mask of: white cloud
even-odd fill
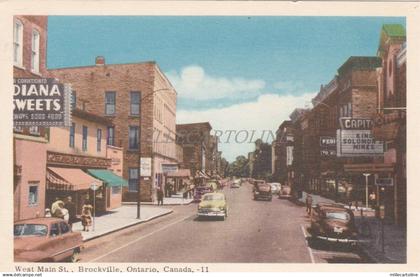
[[[298,96],[269,94],[261,95],[256,101],[233,105],[225,108],[204,110],[200,111],[182,110],[177,110],[177,123],[188,123],[209,121],[214,130],[219,130],[223,131],[219,148],[223,152],[223,156],[231,162],[239,155],[245,155],[254,149],[253,141],[261,137],[264,130],[270,131],[274,134],[279,126],[284,120],[288,120],[291,113],[296,107],[305,107],[317,93],[307,93]],[[228,144],[227,142],[229,130],[234,130]],[[237,134],[237,140],[242,141],[247,139],[246,143],[238,143],[234,141]],[[255,130],[255,136],[251,139],[252,130]],[[269,136],[266,131],[264,138],[265,141]],[[241,130],[247,130],[240,133]],[[270,138],[268,142],[272,142]]]
[[[257,79],[248,80],[240,77],[230,79],[223,77],[217,77],[208,75],[202,67],[195,65],[190,65],[182,69],[180,73],[175,71],[166,73],[166,75],[178,92],[179,97],[197,100],[235,99],[239,98],[244,99],[254,97],[260,94],[262,89],[265,88],[265,81]]]

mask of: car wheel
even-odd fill
[[[72,254],[70,258],[70,261],[73,263],[75,263],[79,261],[80,259],[80,250],[81,249],[77,248],[75,249],[74,249]]]

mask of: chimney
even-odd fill
[[[105,65],[105,58],[102,56],[97,56],[95,60],[96,67],[97,66],[101,66]]]

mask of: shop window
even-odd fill
[[[87,126],[83,126],[82,137],[82,151],[87,151],[87,140],[88,132],[88,128]]]
[[[18,20],[16,20],[14,24],[13,45],[14,43],[14,57],[13,55],[14,64],[18,66],[22,66],[22,62],[23,46],[22,47],[23,41],[23,24]]]
[[[108,127],[107,142],[108,145],[115,146],[115,128],[113,127]]]
[[[40,37],[39,32],[35,30],[33,30],[32,35],[32,40],[31,59],[31,70],[34,72],[38,73],[39,71],[39,66],[40,52],[39,54]]]
[[[137,126],[129,126],[129,149],[134,150],[139,149],[139,127]]]
[[[128,190],[131,192],[136,192],[138,191],[139,173],[139,169],[137,168],[129,168],[129,179],[128,181],[129,185]]]
[[[69,147],[74,148],[75,144],[75,130],[76,126],[75,123],[72,123],[71,127],[70,125],[69,143]]]
[[[29,183],[29,189],[28,202],[29,206],[33,206],[38,204],[38,187],[39,183]]]
[[[105,94],[105,114],[108,115],[114,115],[116,110],[116,92],[114,91],[107,91]]]
[[[14,132],[18,133],[22,133],[23,131],[23,127],[21,126],[14,126],[13,131],[14,129]]]
[[[121,187],[119,186],[114,186],[116,187],[112,187],[112,194],[121,194]]]
[[[130,114],[135,116],[140,114],[140,105],[141,101],[140,96],[140,92],[138,91],[132,91],[130,94],[131,105],[130,112],[132,113]]]

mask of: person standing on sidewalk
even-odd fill
[[[309,194],[307,194],[306,197],[306,211],[308,214],[309,216],[311,213],[313,200],[311,195]]]
[[[72,201],[72,197],[70,196],[69,195],[66,199],[66,201],[64,207],[68,210],[69,218],[68,223],[70,227],[70,230],[72,230],[73,222],[74,224],[77,220],[76,215],[76,207],[74,203]]]
[[[91,204],[88,202],[86,202],[82,207],[82,212],[81,219],[83,227],[83,231],[89,231],[89,226],[93,225],[92,224],[92,212],[93,208]]]
[[[161,187],[159,187],[157,191],[157,194],[158,206],[161,205],[163,205],[163,201],[164,193]]]

